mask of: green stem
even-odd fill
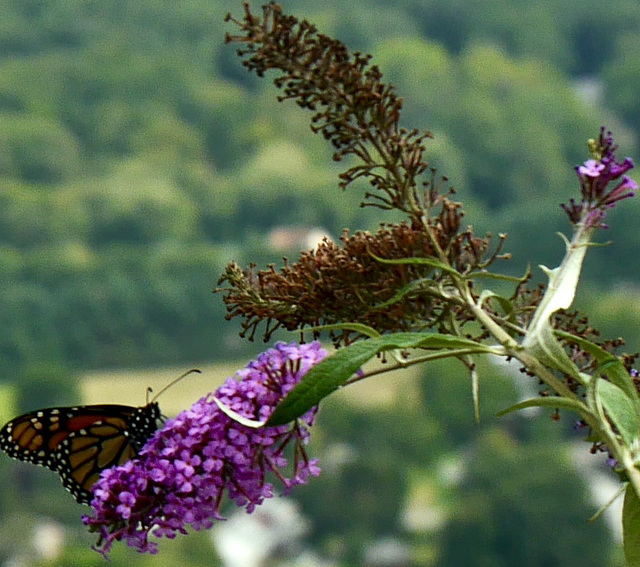
[[[507,356],[515,358],[521,362],[530,370],[554,390],[558,394],[571,399],[579,400],[578,396],[572,392],[569,388],[533,356],[526,352],[518,342],[505,331],[481,308],[472,300],[468,304],[468,306],[478,321],[497,339],[504,348]]]
[[[640,497],[640,472],[633,461],[631,456],[628,451],[623,451],[623,455],[621,456],[619,461],[623,464],[626,473],[635,490],[636,494]]]
[[[543,364],[537,358],[526,351],[485,312],[471,300],[469,307],[476,317],[503,346],[507,355],[519,360],[527,368],[558,394],[563,397],[574,400],[584,405],[578,396],[573,392],[561,381]],[[603,424],[585,405],[584,410],[581,414],[585,422],[606,445],[618,462],[622,464],[630,481],[640,498],[640,471],[636,466],[630,453],[626,448],[621,446],[615,433],[607,424]]]
[[[344,383],[344,387],[364,379],[370,378],[373,376],[405,368],[430,361],[454,357],[459,358],[464,356],[482,354],[493,354],[497,356],[505,356],[504,350],[498,348],[492,353],[487,351],[487,347],[483,345],[482,349],[467,348],[461,349],[454,349],[434,352],[427,355],[417,357],[406,360],[396,359],[396,364],[392,366],[385,366],[385,367],[369,371],[360,375],[355,376]]]

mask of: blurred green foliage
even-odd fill
[[[473,566],[477,567],[563,565],[568,567],[576,565],[598,567],[614,565],[614,553],[604,524],[587,522],[589,511],[585,504],[585,484],[570,464],[568,456],[556,451],[550,451],[546,442],[523,444],[507,432],[497,429],[485,429],[474,445],[466,476],[459,488],[460,507],[442,532],[440,565],[444,567]]]
[[[474,421],[470,381],[457,362],[445,361],[430,364],[416,383],[407,376],[396,381],[396,397],[368,411],[356,399],[347,404],[338,394],[324,403],[312,439],[313,452],[320,455],[323,475],[292,493],[314,524],[309,540],[329,557],[335,556],[339,565],[362,565],[366,547],[382,537],[392,537],[414,545],[414,561],[410,565],[483,567],[488,566],[537,565],[572,566],[577,564],[615,566],[614,546],[604,520],[589,524],[587,520],[596,510],[588,501],[585,481],[572,459],[572,447],[564,435],[573,416],[565,415],[560,424],[551,421],[548,415],[495,417],[496,410],[507,407],[518,399],[514,381],[501,369],[484,360],[479,366],[482,423]],[[425,500],[415,496],[425,492],[432,496]],[[366,396],[367,387],[359,390]],[[375,391],[375,383],[367,385]],[[421,548],[425,558],[419,559]],[[588,451],[586,443],[580,450]]]
[[[278,226],[320,226],[336,239],[345,227],[372,229],[383,219],[377,211],[358,208],[361,196],[356,189],[341,196],[337,187],[338,168],[323,140],[310,134],[307,114],[291,104],[276,103],[274,87],[245,73],[232,47],[223,44],[225,11],[242,9],[224,2],[205,0],[186,3],[57,0],[45,3],[3,0],[0,31],[0,267],[2,271],[0,369],[6,376],[32,360],[56,361],[71,367],[125,366],[208,358],[249,351],[233,338],[236,326],[224,324],[220,298],[209,295],[225,262],[277,261],[283,253],[294,256],[303,244],[279,251],[270,248],[264,234]],[[611,124],[633,154],[635,117],[632,56],[635,41],[628,31],[640,17],[640,7],[623,1],[594,21],[584,3],[498,3],[479,11],[465,2],[373,2],[366,6],[291,0],[284,9],[308,18],[355,49],[369,52],[405,100],[405,125],[435,131],[428,157],[457,189],[477,230],[508,231],[515,258],[505,269],[518,273],[528,261],[554,263],[562,250],[552,231],[567,228],[557,203],[568,198],[575,183],[572,166],[585,158],[584,142],[603,123]],[[605,108],[578,96],[575,84],[586,72],[610,93]],[[612,281],[618,268],[626,280],[638,274],[628,262],[617,268],[620,247],[606,251],[607,273],[592,274],[595,282]],[[601,50],[588,41],[592,29],[613,30],[622,28]]]

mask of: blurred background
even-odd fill
[[[0,417],[3,421],[34,408],[77,403],[144,404],[146,387],[158,389],[181,373],[199,364],[204,377],[185,379],[160,401],[166,414],[176,413],[216,386],[266,346],[239,339],[237,322],[225,322],[221,297],[210,293],[228,261],[263,266],[313,246],[323,234],[337,240],[344,228],[373,230],[390,219],[377,210],[360,208],[358,187],[341,194],[330,148],[309,130],[309,115],[290,103],[277,104],[274,86],[245,72],[232,46],[224,45],[226,12],[242,17],[242,2],[225,0],[0,0]],[[586,522],[615,486],[613,476],[572,432],[573,415],[554,423],[545,412],[495,419],[495,412],[536,389],[515,370],[485,362],[481,382],[482,426],[473,422],[470,386],[462,368],[442,364],[378,378],[333,396],[323,407],[311,442],[325,473],[287,499],[276,498],[252,515],[235,514],[212,530],[163,543],[158,557],[143,557],[121,545],[111,554],[113,567],[159,565],[247,567],[621,566],[618,516]],[[605,6],[592,0],[471,2],[460,0],[282,0],[284,9],[359,51],[368,53],[405,100],[404,125],[434,131],[426,156],[453,185],[476,232],[509,233],[506,248],[515,257],[502,269],[520,275],[529,263],[557,265],[565,248],[555,231],[571,232],[559,203],[579,195],[574,166],[587,159],[586,140],[606,124],[621,145],[620,156],[637,157],[640,114],[640,3],[623,0]],[[104,565],[79,519],[84,510],[64,491],[54,473],[0,456],[0,566]],[[625,337],[629,353],[640,348],[638,199],[608,215],[609,230],[599,235],[614,245],[589,251],[578,306],[608,338]]]

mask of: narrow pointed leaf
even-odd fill
[[[492,279],[501,281],[505,281],[513,283],[518,283],[522,281],[521,277],[505,275],[503,274],[497,274],[486,271],[477,271],[479,272],[474,272],[464,275],[465,279],[474,279],[481,278]]]
[[[344,323],[339,323],[315,326],[302,329],[305,332],[343,331],[342,330],[357,332],[364,336],[372,337],[377,337],[381,336],[379,332],[374,329],[374,328],[364,324],[351,322],[342,322]]]
[[[491,299],[496,301],[499,305],[505,315],[512,319],[513,311],[513,302],[510,300],[490,290],[483,290],[480,295],[478,303],[481,305],[486,301]]]
[[[472,395],[475,419],[478,424],[480,423],[480,413],[479,390],[479,376],[476,368],[474,366],[471,371],[471,375]]]
[[[569,375],[582,382],[583,379],[578,369],[569,357],[560,343],[555,337],[551,325],[539,325],[536,330],[535,336],[527,335],[530,338],[525,340],[523,344],[528,350],[532,354],[549,367],[559,370]]]
[[[540,266],[549,278],[549,283],[546,291],[532,319],[522,344],[525,348],[545,364],[568,374],[578,380],[582,380],[579,372],[553,334],[550,319],[553,314],[560,309],[566,309],[570,307],[574,299],[585,254],[589,243],[592,230],[577,232],[571,244],[563,237],[566,243],[567,251],[560,266],[554,269],[549,269],[544,266]]]
[[[466,339],[435,333],[397,333],[359,341],[338,351],[311,369],[300,382],[285,398],[273,412],[267,423],[268,426],[284,424],[300,416],[316,405],[325,397],[342,386],[346,382],[367,362],[381,352],[398,349],[422,348],[443,350],[460,349],[470,349],[476,352],[493,352],[492,347]]]
[[[600,346],[580,337],[558,330],[556,334],[568,341],[573,342],[578,345],[584,350],[593,356],[599,364],[599,369],[600,373],[605,374],[609,380],[622,389],[633,402],[637,412],[640,416],[640,397],[634,384],[629,374],[620,360],[609,352],[605,350]]]
[[[236,412],[224,404],[217,398],[213,396],[213,401],[215,402],[219,409],[229,417],[235,421],[241,424],[251,428],[258,428],[263,427],[266,423],[266,421],[258,421],[247,418]]]
[[[629,483],[626,489],[622,515],[624,552],[627,564],[627,567],[640,567],[640,501],[631,483]]]
[[[499,417],[515,411],[533,407],[544,407],[554,409],[566,409],[582,415],[588,412],[587,408],[579,401],[566,398],[556,397],[546,397],[542,398],[534,398],[522,401],[496,413]]]
[[[611,421],[616,427],[628,447],[640,437],[640,418],[631,399],[624,393],[622,389],[607,380],[599,379],[597,385],[597,394],[600,398],[608,416]]]
[[[379,257],[373,254],[370,254],[375,260],[381,263],[387,264],[406,265],[410,264],[419,265],[425,265],[459,277],[463,277],[459,272],[447,264],[435,258],[415,257],[410,257],[398,259],[387,259]]]
[[[432,286],[434,285],[432,280],[426,278],[422,278],[411,282],[405,286],[404,286],[390,299],[382,303],[374,305],[374,309],[382,310],[402,300],[405,296],[414,291],[419,290],[424,294],[425,287],[424,283],[428,283]]]

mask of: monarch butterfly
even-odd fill
[[[79,503],[90,503],[93,498],[92,488],[103,470],[122,464],[135,457],[147,441],[154,433],[162,416],[156,399],[165,390],[187,375],[200,370],[190,370],[162,389],[147,405],[139,407],[107,404],[40,409],[20,416],[7,423],[0,431],[0,449],[7,453],[9,457],[46,467],[58,473],[64,486]]]

